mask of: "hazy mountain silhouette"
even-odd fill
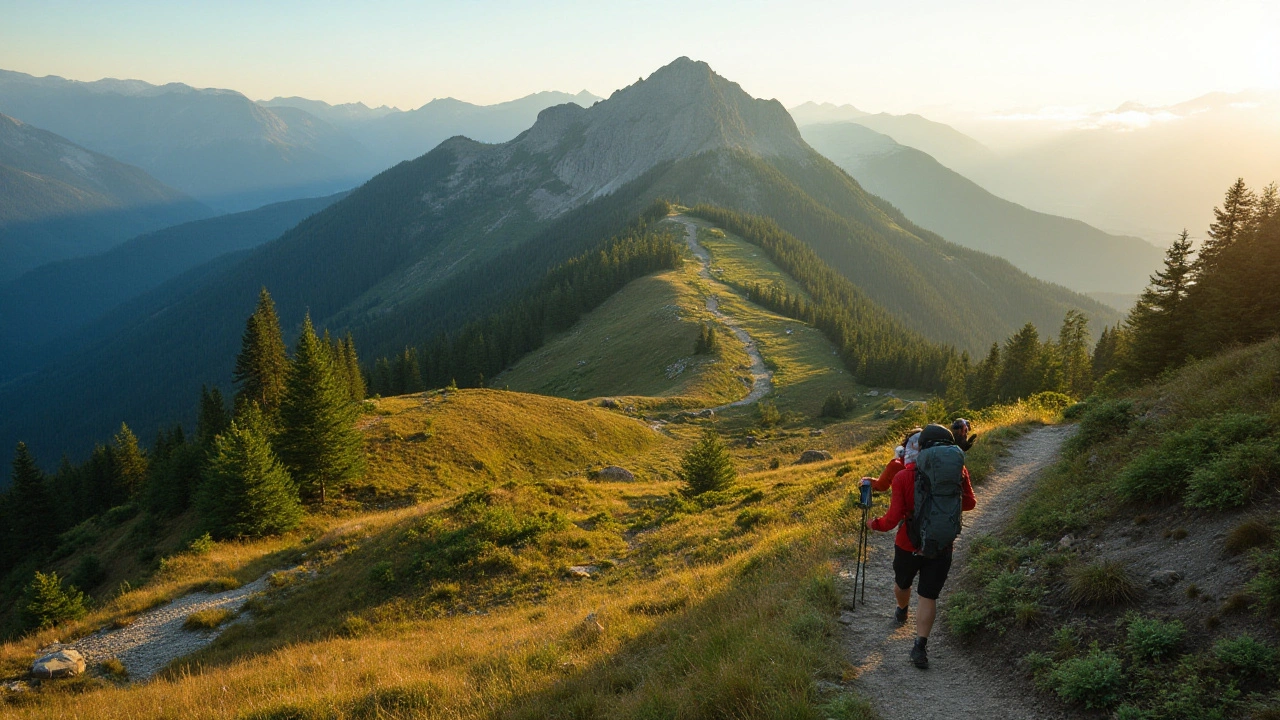
[[[71,81],[54,76],[39,78],[21,73],[0,71],[0,112],[57,133],[89,149],[141,167],[156,178],[212,206],[227,211],[252,208],[274,201],[327,194],[354,186],[380,168],[372,164],[368,151],[346,132],[298,108],[264,108],[235,91],[193,88],[179,83],[157,86],[134,80]]]
[[[309,216],[342,198],[344,193],[326,197],[288,201],[253,210],[173,226],[120,243],[105,253],[41,265],[0,287],[0,382],[62,356],[74,348],[65,338],[76,336],[83,326],[111,312],[114,308],[201,264],[228,253],[249,249],[275,238]]]
[[[700,62],[682,58],[586,109],[569,103],[542,110],[533,126],[506,144],[488,145],[458,136],[413,161],[400,163],[278,238],[234,259],[196,268],[200,282],[173,281],[130,302],[96,324],[114,329],[101,343],[54,367],[0,389],[0,447],[26,436],[43,456],[81,450],[125,421],[145,436],[165,422],[189,417],[200,384],[226,384],[246,318],[264,284],[272,291],[283,325],[292,333],[307,312],[320,327],[353,332],[364,358],[387,354],[481,315],[540,278],[550,266],[596,247],[658,197],[712,203],[772,217],[894,315],[925,336],[977,352],[1029,321],[1055,330],[1066,310],[1077,307],[1101,322],[1114,322],[1119,313],[1060,287],[1034,280],[1001,259],[963,248],[914,225],[887,202],[868,194],[851,178],[804,142],[790,115],[778,101],[756,99]]]
[[[864,187],[894,204],[916,223],[962,245],[1003,257],[1033,276],[1083,292],[1137,293],[1146,285],[1149,275],[1159,267],[1164,253],[1140,238],[1110,235],[1077,220],[1040,213],[995,196],[918,149],[898,144],[894,139],[853,122],[804,126],[800,129],[806,141],[856,178]]]
[[[210,210],[175,189],[166,186],[142,170],[80,147],[64,138],[0,114],[0,283],[46,262],[98,253],[134,235],[211,214]]]
[[[932,156],[947,167],[955,168],[989,162],[993,156],[990,150],[977,140],[946,124],[934,121],[917,114],[896,115],[887,113],[871,114],[860,110],[851,105],[836,106],[832,104],[808,102],[789,110],[799,126],[840,122],[853,122],[888,136],[900,144],[920,150]]]

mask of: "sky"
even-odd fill
[[[1041,108],[1102,110],[1131,100],[1153,105],[1179,102],[1208,92],[1280,87],[1280,3],[1268,1],[1082,0],[1073,3],[1036,0],[926,0],[811,2],[653,0],[630,2],[556,0],[533,3],[492,0],[443,2],[287,0],[201,2],[0,0],[0,69],[86,80],[114,77],[235,89],[255,99],[295,95],[336,103],[357,101],[409,109],[441,96],[484,104],[504,101],[542,90],[589,91],[604,96],[682,55],[702,60],[755,96],[777,98],[789,107],[811,100],[852,104],[873,112],[926,112],[938,116],[991,112],[1038,112]]]

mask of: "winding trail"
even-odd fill
[[[930,669],[922,671],[909,664],[907,657],[913,643],[916,596],[912,596],[911,617],[900,627],[893,621],[892,566],[894,533],[871,533],[865,604],[860,595],[856,609],[841,615],[846,658],[858,670],[854,687],[874,704],[884,720],[914,720],[918,718],[969,718],[987,720],[1035,720],[1064,717],[1061,709],[1040,705],[1034,697],[1027,697],[1021,685],[999,668],[981,664],[958,647],[958,642],[949,636],[941,617],[935,622],[929,642]],[[987,481],[975,489],[978,500],[976,509],[964,514],[965,528],[957,543],[956,558],[948,584],[952,585],[966,561],[965,544],[980,536],[992,533],[1009,520],[1041,471],[1056,459],[1060,448],[1075,426],[1052,426],[1034,430],[1016,440]],[[852,556],[840,573],[847,606],[853,577]],[[944,614],[949,586],[940,597],[939,615]]]
[[[267,587],[267,575],[235,589],[217,593],[193,592],[139,615],[127,627],[111,630],[104,630],[64,645],[79,650],[90,666],[112,657],[119,659],[127,670],[131,681],[146,681],[172,661],[196,651],[213,642],[230,623],[211,630],[190,631],[183,628],[184,619],[194,612],[221,608],[233,612],[239,611],[253,594],[264,591]]]
[[[735,337],[741,342],[752,361],[750,371],[752,379],[752,385],[748,394],[740,400],[709,408],[713,412],[717,413],[729,408],[746,406],[756,402],[773,390],[773,372],[768,369],[754,341],[736,320],[719,310],[719,299],[716,295],[709,295],[706,301],[706,309],[732,331]],[[687,243],[691,252],[702,263],[698,276],[712,283],[718,283],[710,273],[710,255],[697,241],[697,224],[682,216],[677,216],[676,220],[685,226]]]

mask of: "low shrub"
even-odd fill
[[[215,542],[209,533],[207,532],[200,536],[191,540],[187,547],[188,552],[195,555],[203,555],[211,552],[215,545]]]
[[[118,658],[112,657],[101,662],[99,667],[104,674],[118,678],[122,678],[127,677],[128,673],[126,667]]]
[[[945,618],[951,631],[962,637],[971,637],[986,627],[987,614],[976,594],[966,591],[958,591],[951,595],[946,605],[945,612]]]
[[[22,616],[28,628],[48,628],[65,621],[79,619],[87,613],[86,599],[83,593],[73,585],[65,586],[55,571],[45,574],[37,571],[25,591],[22,607]]]
[[[750,530],[760,526],[769,524],[777,520],[777,511],[770,508],[751,507],[743,510],[739,513],[735,519],[735,524],[744,530]]]
[[[1166,622],[1157,618],[1136,616],[1129,620],[1126,639],[1126,644],[1131,654],[1138,660],[1160,660],[1173,655],[1185,636],[1186,630],[1182,622],[1175,620]]]
[[[106,579],[107,573],[105,568],[99,558],[92,553],[83,557],[70,577],[70,581],[74,586],[87,589],[91,589],[99,585]]]
[[[1097,403],[1090,403],[1081,416],[1077,431],[1067,443],[1065,449],[1071,453],[1078,453],[1095,445],[1126,433],[1133,419],[1133,403],[1128,400],[1105,400]]]
[[[231,576],[222,576],[220,577],[212,578],[200,584],[198,589],[204,592],[211,593],[218,593],[238,589],[241,585],[240,581]]]
[[[1267,552],[1257,552],[1254,557],[1254,564],[1257,573],[1246,585],[1247,592],[1253,597],[1253,607],[1257,612],[1273,615],[1280,614],[1280,548],[1275,548]]]
[[[1248,635],[1243,635],[1233,638],[1219,640],[1213,647],[1212,652],[1215,658],[1231,672],[1237,675],[1263,677],[1268,676],[1274,671],[1277,659],[1276,650]]]
[[[368,575],[370,582],[376,585],[384,587],[389,587],[394,585],[396,580],[393,563],[387,560],[376,562],[369,570]]]
[[[183,628],[190,631],[215,629],[234,617],[234,613],[226,608],[212,608],[195,612],[187,616],[183,623]]]
[[[1258,492],[1269,486],[1280,471],[1280,449],[1274,441],[1262,440],[1240,442],[1230,447],[1209,462],[1201,465],[1194,470],[1188,480],[1188,493],[1184,503],[1190,507],[1222,510],[1245,505],[1256,496]]]
[[[1087,709],[1104,709],[1117,703],[1125,683],[1121,660],[1111,652],[1103,651],[1095,646],[1086,656],[1067,659],[1055,665],[1048,675],[1047,683],[1065,702],[1082,705]]]
[[[1090,606],[1121,605],[1130,603],[1140,598],[1142,594],[1141,589],[1130,577],[1123,563],[1116,561],[1103,561],[1084,565],[1077,565],[1067,570],[1069,600],[1075,607]]]

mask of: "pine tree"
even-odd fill
[[[12,464],[12,482],[8,498],[10,517],[9,538],[5,552],[17,560],[28,559],[33,555],[48,549],[56,535],[58,525],[44,476],[24,443],[18,442]]]
[[[1151,377],[1167,367],[1181,362],[1186,356],[1185,344],[1189,309],[1187,299],[1192,275],[1191,246],[1188,233],[1184,230],[1178,240],[1167,250],[1163,269],[1150,278],[1149,284],[1128,316],[1129,346],[1127,361],[1131,373],[1139,378]]]
[[[1040,390],[1043,382],[1042,348],[1037,328],[1029,321],[1025,326],[1008,339],[1002,354],[1003,358],[998,384],[998,392],[1000,399],[1011,400],[1026,398]]]
[[[233,377],[238,387],[235,402],[236,406],[249,401],[256,402],[269,419],[278,412],[284,395],[289,366],[286,350],[274,304],[265,287],[261,289],[257,307],[246,323],[241,350],[237,358]]]
[[[140,447],[137,438],[127,425],[122,423],[120,430],[114,437],[111,455],[118,494],[113,498],[113,502],[124,502],[134,497],[144,488],[148,473],[148,459]]]
[[[221,392],[217,387],[209,388],[202,385],[196,432],[196,441],[202,446],[207,447],[211,446],[214,439],[230,425],[231,419]]]
[[[729,453],[713,428],[706,428],[701,438],[683,457],[681,468],[678,474],[685,484],[683,491],[687,496],[694,496],[710,491],[717,491],[726,489],[732,485],[736,478],[736,471]]]
[[[87,613],[84,594],[73,586],[64,587],[61,579],[55,571],[45,574],[37,571],[25,591],[22,606],[22,614],[26,627],[34,629],[46,629],[64,621],[82,618]]]
[[[987,356],[975,369],[970,397],[975,406],[979,408],[990,406],[999,400],[999,379],[1001,367],[1001,358],[999,344],[993,342]]]
[[[398,394],[394,385],[393,374],[389,360],[384,357],[380,357],[375,363],[373,372],[371,378],[371,384],[373,392],[378,395],[383,397],[392,396]]]
[[[349,390],[339,386],[328,358],[329,354],[316,335],[309,316],[306,317],[280,412],[281,431],[278,440],[279,456],[294,479],[305,493],[324,503],[329,489],[340,485],[358,476],[363,470],[363,438],[353,425],[359,409],[350,399]]]
[[[1059,334],[1058,347],[1062,362],[1063,382],[1064,392],[1076,398],[1085,398],[1091,390],[1093,379],[1092,360],[1089,349],[1089,340],[1088,317],[1073,309],[1068,311]]]
[[[1213,211],[1215,218],[1209,229],[1208,238],[1203,244],[1196,261],[1196,272],[1202,275],[1212,271],[1223,251],[1236,242],[1251,223],[1256,198],[1240,177],[1227,191],[1222,208],[1215,207]]]
[[[969,371],[967,355],[963,357],[953,357],[948,363],[943,378],[945,383],[944,404],[949,411],[956,412],[969,408],[969,399],[967,391],[967,380]]]
[[[348,333],[342,344],[342,361],[346,367],[349,392],[352,400],[357,402],[365,400],[366,395],[366,389],[364,380],[352,335]]]
[[[1092,379],[1096,382],[1112,371],[1120,367],[1123,361],[1123,337],[1121,327],[1104,327],[1102,334],[1094,349],[1092,360]]]
[[[281,533],[295,528],[303,517],[296,488],[288,473],[273,454],[267,434],[267,426],[261,412],[254,403],[249,403],[227,430],[215,440],[200,490],[198,508],[202,521],[209,532],[217,538],[250,538]]]

